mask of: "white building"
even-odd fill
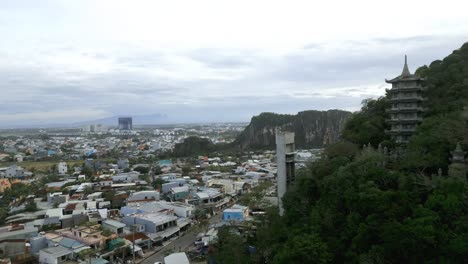
[[[69,259],[72,255],[74,253],[70,250],[64,247],[59,245],[60,246],[52,247],[45,248],[39,251],[39,263],[42,264],[57,264],[65,262],[65,260]]]
[[[167,264],[188,264],[190,263],[187,256],[184,252],[180,252],[178,253],[174,253],[169,255],[164,258],[164,263]]]
[[[150,233],[154,233],[161,237],[161,238],[166,239],[178,234],[180,229],[177,225],[177,216],[169,214],[161,213],[155,213],[151,214],[140,214],[125,216],[120,220],[128,226],[132,226],[138,224],[144,225],[145,231]]]
[[[11,178],[19,177],[23,177],[24,175],[24,169],[21,167],[14,164],[7,168],[5,173],[6,177]]]
[[[160,201],[158,205],[165,209],[173,210],[175,215],[182,217],[188,218],[192,216],[195,209],[196,208],[192,205],[179,202],[170,202]]]
[[[123,233],[123,230],[126,225],[123,223],[114,220],[108,219],[109,220],[102,221],[102,226],[103,228],[119,235]]]
[[[158,201],[160,198],[160,193],[157,191],[139,191],[141,192],[136,192],[131,195],[128,199],[127,201],[129,202],[140,201],[151,200]]]
[[[20,154],[16,154],[14,157],[17,162],[23,162],[23,156]]]
[[[137,181],[139,178],[140,173],[135,171],[130,171],[132,172],[125,173],[121,173],[112,177],[113,182],[125,182],[129,183]]]
[[[121,215],[130,215],[136,213],[142,213],[147,214],[156,213],[165,210],[165,209],[174,212],[175,216],[187,218],[192,216],[195,209],[193,205],[177,202],[155,201],[154,202],[134,203],[130,203],[125,206],[121,208]]]
[[[59,174],[66,174],[68,171],[68,167],[66,162],[59,162],[57,167],[58,173]]]

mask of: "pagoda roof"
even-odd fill
[[[390,80],[385,79],[386,82],[389,83],[394,83],[404,81],[425,80],[423,79],[425,78],[421,78],[419,75],[413,74],[412,75],[407,64],[407,57],[405,54],[405,61],[403,69],[401,74],[398,76]]]

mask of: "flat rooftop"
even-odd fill
[[[168,215],[164,214],[154,213],[150,213],[152,214],[137,214],[133,216],[135,217],[153,222],[153,223],[158,224],[164,223],[177,220],[177,216]]]

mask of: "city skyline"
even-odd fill
[[[232,2],[212,1],[157,3],[150,1],[83,1],[65,4],[58,1],[16,1],[0,3],[0,32],[3,37],[0,46],[0,89],[3,95],[0,100],[0,120],[3,128],[60,124],[68,124],[117,116],[157,115],[163,117],[162,123],[227,122],[248,122],[252,116],[262,112],[295,113],[305,110],[343,109],[353,111],[358,110],[363,99],[385,95],[385,78],[392,78],[400,74],[406,53],[411,73],[423,65],[445,56],[466,42],[468,29],[468,20],[462,8],[452,8],[456,3],[424,2],[424,12],[418,12],[421,4],[398,1],[385,4],[377,4],[371,1],[344,3],[333,1],[312,4],[304,1],[275,3],[260,1],[254,3],[241,1]]]

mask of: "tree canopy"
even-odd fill
[[[285,213],[281,218],[277,213],[277,208],[270,208],[265,217],[256,223],[256,236],[245,239],[245,243],[233,243],[230,252],[246,263],[465,263],[468,258],[468,184],[466,179],[447,176],[450,154],[458,142],[468,150],[468,111],[465,107],[468,99],[468,43],[446,58],[418,69],[417,73],[427,80],[426,116],[404,151],[397,155],[387,155],[382,151],[368,147],[360,149],[364,144],[376,147],[381,144],[391,150],[397,147],[385,134],[388,102],[386,97],[364,101],[360,112],[354,113],[345,126],[343,133],[344,142],[328,146],[321,159],[312,163],[305,169],[297,172],[296,182],[283,198]],[[248,254],[247,245],[253,245],[257,250],[257,254]],[[441,167],[443,175],[438,175]]]

